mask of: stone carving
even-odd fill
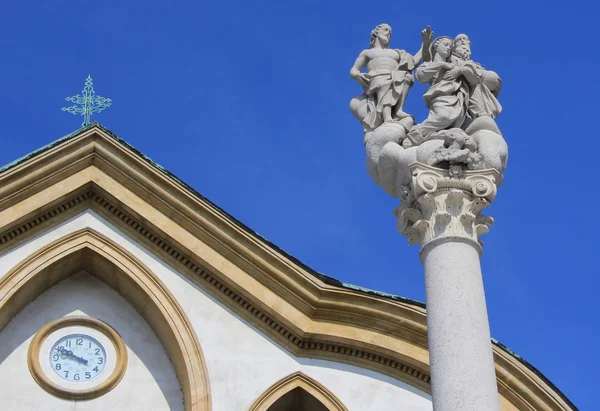
[[[397,218],[397,229],[408,238],[410,244],[419,244],[425,246],[433,241],[460,239],[473,242],[481,252],[482,241],[478,237],[488,232],[493,222],[493,218],[479,214],[482,210],[490,205],[497,193],[497,183],[498,173],[494,170],[476,171],[466,171],[461,178],[455,178],[450,171],[436,168],[415,162],[411,167],[412,177],[411,185],[414,189],[394,212]]]
[[[363,123],[367,169],[372,178],[389,194],[403,201],[398,216],[401,231],[409,235],[413,242],[426,242],[429,231],[419,231],[432,216],[451,206],[456,212],[458,201],[458,191],[462,192],[463,212],[472,213],[460,218],[461,224],[470,220],[470,214],[477,215],[470,208],[474,202],[479,204],[480,200],[469,198],[484,198],[469,186],[474,180],[474,175],[486,176],[493,172],[493,192],[501,184],[508,157],[508,147],[495,121],[502,108],[497,98],[501,87],[501,77],[471,59],[471,40],[462,33],[453,39],[443,36],[431,41],[433,34],[429,26],[422,32],[423,47],[414,57],[402,50],[389,49],[391,27],[382,23],[371,32],[371,49],[362,52],[351,70],[351,76],[362,85],[365,93],[351,100],[351,112]],[[422,122],[416,125],[414,119],[404,111],[404,102],[413,83],[414,68],[417,81],[431,85],[423,96],[430,115]],[[429,170],[437,170],[438,177],[432,179],[439,187],[439,181],[450,179],[452,184],[444,186],[444,199],[431,200],[433,194],[428,192],[419,197],[414,173],[422,172],[414,163]],[[483,231],[481,224],[474,222],[475,226],[464,229],[476,236]],[[456,233],[455,226],[450,221],[445,227]],[[416,214],[417,209],[424,217],[414,221]],[[438,228],[441,223],[427,222]],[[360,72],[366,66],[367,73]]]
[[[363,87],[364,93],[351,100],[351,111],[363,124],[365,131],[371,131],[385,123],[410,117],[403,109],[408,93],[414,82],[413,69],[423,60],[429,60],[429,49],[433,34],[429,26],[421,32],[423,42],[422,46],[414,56],[403,50],[389,48],[392,30],[388,24],[379,24],[371,33],[370,48],[361,52],[350,71],[350,75]],[[366,67],[366,74],[360,71]]]
[[[471,60],[470,41],[466,35],[461,34],[453,41],[448,37],[439,37],[432,45],[432,61],[426,62],[418,68],[416,74],[417,80],[423,83],[429,83],[430,87],[423,97],[430,112],[426,120],[412,128],[403,144],[405,148],[437,137],[435,132],[452,128],[459,128],[466,129],[476,118],[486,116],[493,119],[500,113],[501,107],[492,90],[498,95],[502,83],[496,73],[484,70],[481,65]]]
[[[367,170],[376,183],[387,192],[402,201],[394,211],[398,230],[413,244],[421,244],[421,258],[424,266],[427,303],[427,323],[434,410],[441,411],[454,409],[499,411],[499,401],[479,259],[482,251],[480,236],[488,232],[493,223],[493,218],[480,214],[492,202],[502,181],[508,154],[507,145],[495,121],[502,109],[497,99],[501,85],[500,77],[471,59],[471,43],[467,35],[437,38],[429,47],[429,52],[422,63],[403,52],[388,49],[391,29],[388,25],[379,25],[372,33],[372,48],[362,52],[350,73],[363,87],[364,94],[351,100],[352,113],[363,123]],[[419,125],[404,111],[404,103],[413,80],[412,71],[415,67],[417,80],[430,86],[423,97],[430,114]],[[423,32],[423,48],[430,42],[432,34],[429,28]],[[360,73],[365,65],[368,72]]]

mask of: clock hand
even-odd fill
[[[59,352],[60,355],[64,356],[68,356],[69,352],[69,351],[64,348],[59,346],[55,349]]]
[[[61,354],[62,355],[66,355],[64,356],[70,357],[84,364],[87,364],[88,362],[89,361],[84,359],[84,358],[74,355],[72,351],[71,350],[67,350],[63,348],[62,350],[60,349],[58,349]]]
[[[78,361],[86,365],[88,362],[89,361],[81,357],[77,356],[73,354],[71,354],[72,357]]]

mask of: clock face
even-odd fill
[[[52,346],[49,353],[49,362],[52,369],[58,376],[65,380],[76,383],[82,383],[93,380],[102,374],[105,369],[107,362],[107,352],[104,346],[95,338],[84,333],[78,333],[76,334],[68,334],[58,339]]]
[[[126,368],[127,352],[125,345],[118,333],[105,323],[89,317],[78,316],[60,318],[48,324],[40,329],[33,338],[28,353],[28,365],[34,379],[47,391],[60,397],[79,400],[93,398],[108,392],[121,380]]]

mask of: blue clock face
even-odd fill
[[[62,336],[51,348],[49,354],[49,362],[52,369],[59,377],[70,382],[78,383],[91,381],[100,376],[106,367],[107,357],[106,351],[103,345],[95,338],[85,334],[78,333]]]

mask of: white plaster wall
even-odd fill
[[[296,371],[300,371],[320,382],[332,392],[352,411],[371,411],[394,410],[427,411],[432,410],[431,397],[406,384],[375,372],[348,365],[327,361],[294,357],[268,337],[246,322],[129,237],[94,212],[88,211],[0,256],[0,275],[2,275],[35,250],[71,232],[88,227],[114,240],[131,252],[166,284],[184,308],[192,323],[203,350],[208,369],[213,411],[246,411],[257,397],[276,381]],[[21,362],[15,362],[11,367],[23,367],[22,375],[28,372],[24,357]],[[121,407],[112,409],[156,409],[152,408],[141,408],[124,403]]]
[[[171,363],[157,336],[139,314],[123,298],[107,285],[89,274],[79,273],[61,282],[42,294],[23,309],[0,333],[0,410],[63,410],[76,411],[141,410],[183,410],[183,396]],[[41,389],[32,378],[27,366],[27,350],[32,337],[38,329],[47,323],[67,315],[88,315],[105,321],[119,332],[127,346],[128,356],[127,371],[119,385],[105,395],[93,400],[76,402],[57,398]]]

